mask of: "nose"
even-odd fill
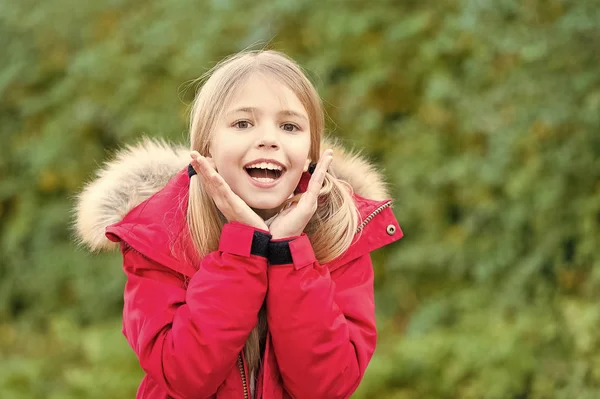
[[[279,149],[280,145],[279,146],[276,129],[269,127],[265,127],[261,132],[260,136],[258,138],[257,143],[257,147],[261,149]]]
[[[268,140],[263,140],[259,141],[258,147],[262,149],[278,149],[279,147],[278,143],[274,142],[276,141]]]

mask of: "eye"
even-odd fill
[[[281,126],[284,131],[293,132],[300,130],[300,128],[296,125],[292,123],[285,123]]]
[[[253,125],[247,120],[240,120],[235,122],[234,122],[232,126],[243,130],[243,129],[247,129]]]

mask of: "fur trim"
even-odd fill
[[[189,163],[189,150],[182,146],[172,146],[161,140],[154,140],[146,138],[138,144],[127,148],[119,152],[113,160],[107,162],[103,168],[97,172],[96,178],[85,186],[83,190],[77,197],[76,216],[75,225],[78,241],[86,245],[93,251],[112,249],[117,245],[105,237],[105,228],[110,225],[121,221],[128,212],[164,187],[175,174]]]
[[[384,200],[389,198],[389,194],[385,183],[380,172],[358,152],[352,152],[344,148],[337,139],[327,138],[322,141],[321,148],[323,151],[329,148],[333,148],[333,161],[330,168],[334,176],[349,183],[355,193],[365,198],[379,201]]]
[[[181,145],[171,145],[162,140],[146,138],[139,143],[119,151],[113,159],[105,163],[104,167],[97,172],[95,179],[88,183],[77,197],[77,203],[75,211],[75,226],[78,242],[86,245],[93,251],[108,250],[116,247],[116,244],[107,239],[105,235],[106,227],[122,220],[128,212],[164,187],[171,178],[190,162],[189,149]],[[327,139],[323,141],[322,149],[334,148],[334,160],[331,167],[332,173],[337,177],[348,182],[356,194],[369,199],[378,200],[388,199],[387,190],[380,175],[373,166],[357,153],[352,153],[345,150],[335,141]]]

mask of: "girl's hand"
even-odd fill
[[[204,157],[194,150],[190,155],[192,159],[191,163],[201,181],[201,183],[208,194],[213,200],[217,207],[229,222],[239,222],[253,227],[259,229],[268,230],[264,220],[257,214],[237,195],[232,191],[230,187],[215,169],[212,159]]]
[[[318,195],[323,184],[324,178],[333,158],[333,151],[329,149],[324,152],[317,165],[315,170],[312,175],[305,193],[303,193],[299,201],[283,211],[278,215],[274,219],[270,225],[270,232],[273,239],[297,236],[301,235],[312,216],[317,209],[318,203]]]

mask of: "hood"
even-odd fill
[[[119,222],[135,207],[165,187],[168,181],[189,164],[191,151],[186,146],[170,144],[162,140],[145,138],[139,143],[122,149],[98,171],[93,179],[88,183],[77,197],[75,212],[75,227],[78,241],[93,251],[106,250],[114,248],[118,245],[105,236],[106,227]],[[328,139],[323,141],[322,149],[332,148],[334,152],[334,161],[329,169],[334,175],[350,184],[356,195],[372,200],[381,201],[390,198],[380,173],[360,154],[347,151],[337,142]]]

